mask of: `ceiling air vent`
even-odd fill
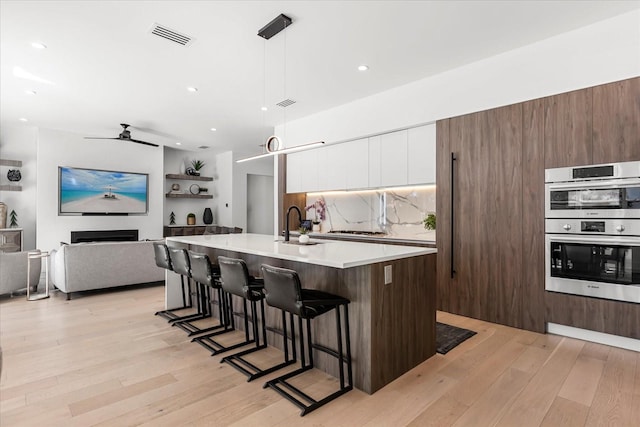
[[[193,38],[182,33],[180,33],[165,26],[155,23],[154,23],[149,32],[157,36],[176,43],[184,46],[188,46],[195,42]]]
[[[287,107],[295,103],[296,101],[290,99],[286,99],[276,104],[277,105],[284,108],[285,107]]]

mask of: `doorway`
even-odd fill
[[[267,234],[274,235],[274,180],[273,176],[247,174],[247,233]]]

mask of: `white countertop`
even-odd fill
[[[347,268],[422,255],[438,253],[436,249],[423,247],[414,247],[373,243],[350,242],[333,240],[310,240],[319,244],[313,245],[301,245],[284,243],[282,238],[277,238],[271,235],[253,234],[242,233],[244,234],[226,234],[166,237],[167,242],[176,242],[244,253],[338,268]],[[290,242],[297,243],[297,238],[292,237]]]

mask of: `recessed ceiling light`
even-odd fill
[[[36,91],[32,90],[25,90],[25,93],[29,95],[36,95],[37,93]]]
[[[46,45],[40,42],[34,42],[30,44],[33,48],[40,49],[46,49],[47,47]]]
[[[218,131],[216,130],[218,129],[214,128],[209,129],[213,132]]]
[[[264,106],[262,107],[261,108],[262,111],[267,111],[268,109],[268,108]]]
[[[195,87],[187,87],[187,91],[192,92],[196,92],[199,90]]]
[[[363,64],[363,65],[358,66],[358,70],[361,71],[366,71],[370,68],[368,66]]]
[[[24,118],[19,118],[19,121],[24,122],[28,122],[28,119]]]
[[[181,142],[177,142],[174,144],[178,145],[181,145]]]

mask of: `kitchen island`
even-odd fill
[[[298,244],[296,238],[287,243],[270,235],[243,234],[168,237],[168,246],[183,247],[208,254],[213,262],[221,255],[245,259],[251,274],[260,276],[260,266],[265,263],[298,271],[303,287],[322,290],[350,299],[349,311],[355,387],[368,393],[372,393],[435,354],[435,288],[436,249],[429,248],[327,240],[315,241],[307,245]],[[321,316],[313,321],[314,341],[332,347],[335,341],[335,316]],[[167,308],[178,307],[181,301],[178,276],[167,272],[166,300]],[[333,359],[319,352],[316,361],[319,368],[337,377],[337,365]],[[275,309],[267,307],[267,326],[280,328],[280,316]],[[282,349],[282,338],[276,334],[269,334],[269,344]]]

